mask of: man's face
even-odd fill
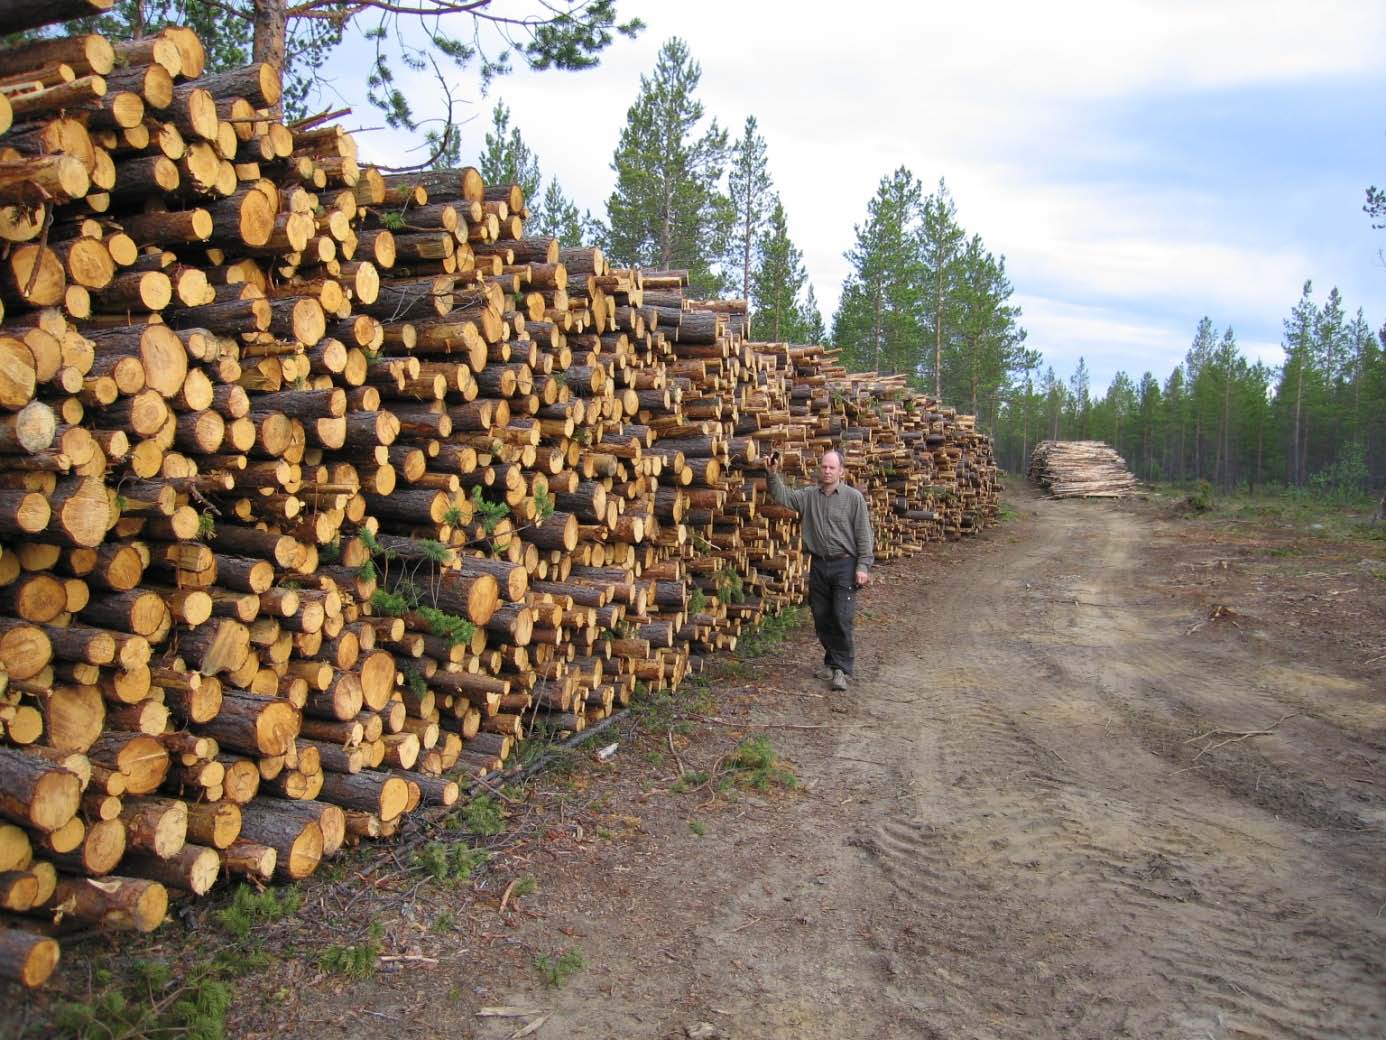
[[[819,483],[821,487],[830,488],[834,486],[840,481],[843,470],[841,460],[835,452],[825,453],[820,462],[819,473]]]

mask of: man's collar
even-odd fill
[[[821,484],[816,484],[815,486],[819,493],[825,495],[838,493],[843,486],[841,480],[834,485],[832,492],[825,492]]]

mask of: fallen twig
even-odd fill
[[[540,1018],[538,1018],[521,1029],[511,1034],[508,1040],[519,1040],[534,1033],[546,1023],[551,1016],[547,1014]]]
[[[509,883],[503,893],[498,910],[499,913],[504,913],[511,896],[520,879],[516,878]]]
[[[1230,744],[1243,741],[1252,737],[1270,734],[1287,719],[1299,716],[1300,712],[1285,713],[1284,715],[1268,728],[1256,730],[1239,731],[1223,729],[1215,729],[1188,739],[1184,743],[1189,744],[1199,740],[1205,740],[1220,735],[1225,735],[1226,739],[1207,744],[1198,753],[1192,761],[1196,762],[1206,753]]]
[[[479,1009],[476,1013],[478,1017],[531,1017],[547,1013],[551,1009],[539,1007],[529,1008],[516,1006],[504,1005],[502,1006],[485,1006]]]
[[[713,717],[696,714],[688,714],[683,717],[694,720],[736,728],[775,728],[795,730],[811,730],[842,729],[840,725],[772,723],[740,722],[725,720],[718,717]]]
[[[671,753],[675,760],[679,770],[679,776],[682,777],[686,771],[683,763],[674,746],[672,739],[672,728],[666,731],[667,744]]]
[[[1236,620],[1235,612],[1230,608],[1222,604],[1216,604],[1211,609],[1208,616],[1198,622],[1187,630],[1185,634],[1189,635],[1211,621],[1226,619],[1238,628],[1242,627]]]

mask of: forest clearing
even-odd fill
[[[1050,501],[1021,486],[1008,490],[1011,518],[977,539],[935,548],[922,560],[886,567],[861,609],[862,675],[845,725],[832,715],[811,678],[813,635],[802,626],[713,670],[706,682],[651,704],[499,798],[502,833],[466,839],[497,854],[465,882],[437,871],[416,840],[392,855],[367,849],[298,887],[299,911],[237,933],[204,907],[149,940],[84,943],[73,959],[123,972],[134,957],[166,958],[185,974],[222,959],[234,994],[227,1035],[357,1037],[367,1023],[403,1037],[510,1037],[539,1021],[536,1037],[1287,1037],[1370,1036],[1382,1031],[1383,915],[1382,623],[1386,621],[1386,544],[1359,521],[1189,513],[1175,496],[1119,502]],[[9,1022],[21,1035],[40,1036],[37,1016],[84,994],[86,966]],[[737,765],[737,747],[759,736],[779,759]],[[352,975],[339,954],[346,946],[373,949]]]
[[[899,134],[874,150],[841,131],[830,205],[796,159],[775,166],[755,113],[735,137],[703,107],[700,64],[682,36],[642,41],[641,0],[526,2],[339,5],[332,0],[0,0],[0,989],[0,1037],[91,1040],[292,1036],[746,1038],[1356,1037],[1386,1034],[1386,497],[1386,334],[1354,301],[1373,292],[1343,255],[1247,242],[1240,268],[1205,238],[1203,200],[1144,242],[1096,182],[1142,149],[1129,140],[1064,180],[1068,205],[1036,181],[1026,199],[969,161],[989,239],[963,226],[948,181],[929,193],[908,166],[919,141],[969,140],[968,128]],[[471,64],[481,91],[553,70],[592,76],[601,54],[627,62],[626,115],[606,88],[530,109],[526,123],[585,124],[584,147],[544,148],[566,179],[613,140],[604,212],[580,211],[496,96],[488,130],[472,132],[456,74]],[[749,63],[717,34],[707,99],[761,97],[781,139],[817,152],[843,114],[819,102],[817,68],[789,116]],[[833,227],[829,323],[789,227],[791,207],[815,241]],[[1386,223],[1386,194],[1355,168],[1348,182],[1373,232]],[[1203,317],[1184,353],[1193,300],[1236,311],[1239,328]],[[1299,301],[1276,328],[1263,317],[1294,288]],[[635,90],[627,46],[653,62]],[[937,92],[910,89],[912,121]],[[862,224],[846,224],[874,181]]]

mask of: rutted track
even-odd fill
[[[1348,797],[1312,774],[1325,734],[1341,745],[1345,733],[1320,718],[1323,692],[1362,693],[1324,676],[1319,688],[1261,683],[1258,673],[1294,663],[1247,653],[1245,644],[1191,639],[1189,609],[1157,588],[1165,577],[1142,569],[1146,522],[1124,511],[1089,504],[1035,501],[1043,535],[968,568],[928,594],[925,644],[905,653],[880,652],[863,693],[893,732],[892,751],[914,799],[861,829],[855,839],[873,865],[928,921],[914,953],[950,985],[926,1023],[944,1035],[1185,1036],[1327,1037],[1381,1035],[1386,997],[1386,922],[1377,913],[1386,897],[1379,865],[1383,845],[1374,814],[1347,809]],[[1184,741],[1215,726],[1245,731],[1298,712],[1255,746],[1239,740],[1198,758],[1207,741]],[[912,618],[881,634],[880,646],[905,645]],[[1338,832],[1345,827],[1359,852],[1344,859]]]

